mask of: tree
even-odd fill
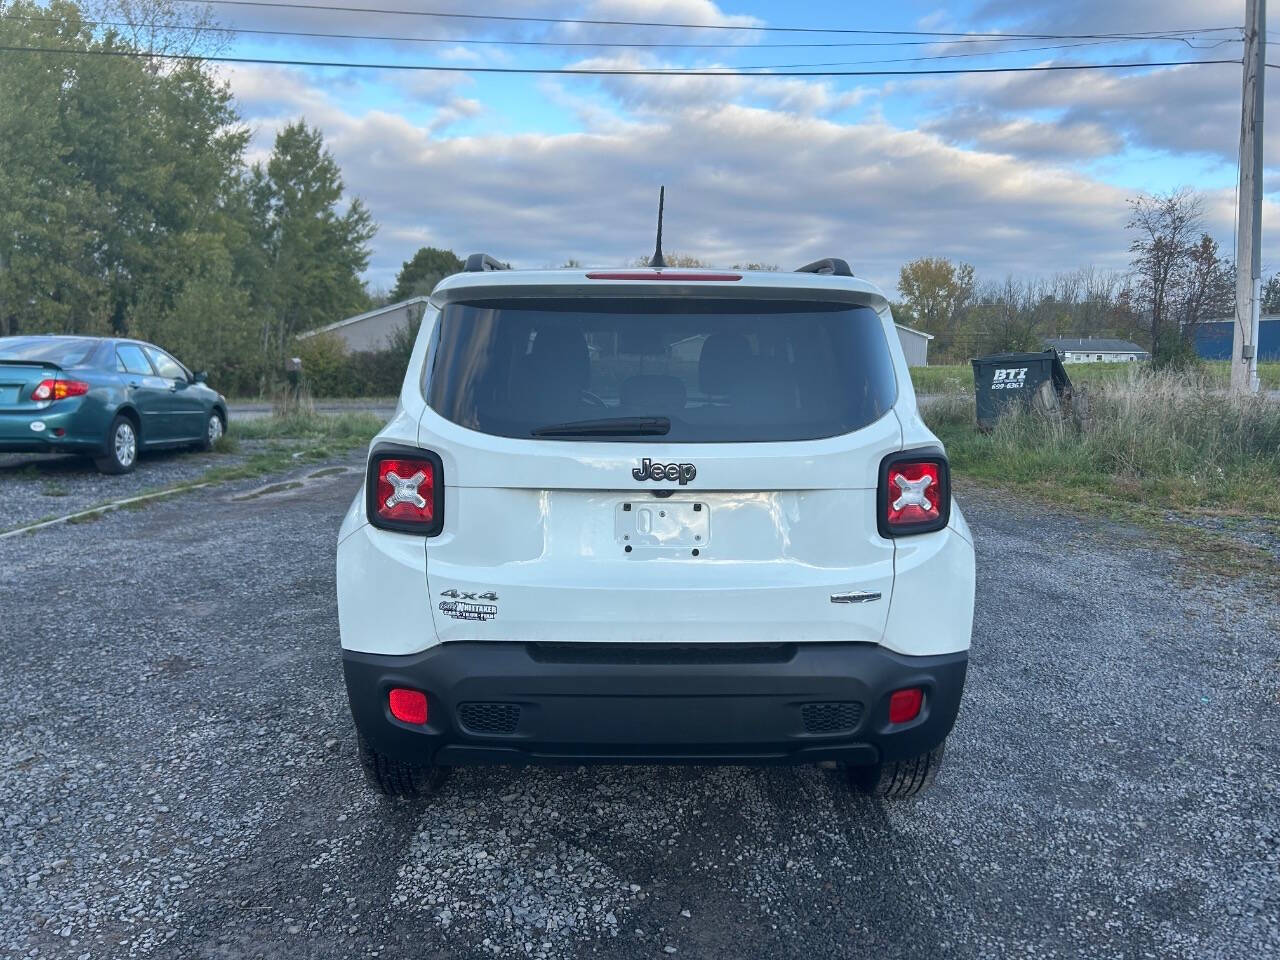
[[[664,253],[663,259],[667,267],[678,268],[701,268],[711,266],[701,259],[692,255],[676,253]],[[631,265],[635,267],[648,267],[652,254],[635,258]]]
[[[1263,285],[1261,310],[1262,314],[1271,314],[1280,313],[1280,273],[1275,273]],[[1227,315],[1234,316],[1234,303]]]
[[[1219,256],[1219,245],[1209,234],[1203,233],[1197,243],[1189,248],[1183,281],[1184,287],[1181,322],[1183,330],[1188,333],[1198,323],[1232,316],[1234,312],[1234,272],[1230,264]]]
[[[1130,244],[1133,270],[1138,282],[1139,305],[1148,319],[1148,330],[1153,361],[1158,364],[1169,362],[1182,353],[1178,311],[1180,287],[1190,266],[1192,245],[1200,230],[1203,214],[1203,202],[1199,196],[1186,187],[1163,194],[1143,195],[1129,201],[1131,215],[1126,227],[1137,234]]]
[[[0,26],[0,43],[111,55],[50,57],[11,53],[0,62],[0,232],[0,331],[129,332],[136,328],[142,303],[151,318],[176,309],[188,281],[203,271],[187,254],[203,263],[216,247],[224,257],[243,236],[243,224],[233,223],[234,195],[243,191],[243,154],[248,135],[232,106],[229,91],[196,61],[159,68],[112,28],[96,31],[75,4],[56,0],[45,8],[28,2],[9,4]]]
[[[389,295],[389,302],[395,303],[420,295],[428,295],[438,282],[445,277],[462,271],[464,262],[451,250],[429,247],[421,247],[410,260],[404,262],[396,278],[395,284]]]
[[[369,242],[377,229],[360,199],[353,199],[344,211],[339,210],[345,189],[338,164],[324,147],[321,133],[300,120],[280,130],[267,166],[254,166],[250,191],[258,242],[265,266],[255,294],[266,317],[262,333],[263,353],[278,366],[292,337],[366,308],[369,300],[360,277],[369,260]]]
[[[950,349],[963,313],[973,296],[975,287],[975,274],[973,266],[967,263],[955,264],[944,258],[925,257],[911,261],[901,268],[898,286],[904,302],[915,325],[938,338],[938,349],[945,353]]]

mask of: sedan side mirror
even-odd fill
[[[200,371],[195,373],[193,378],[195,383],[207,383],[208,375],[207,371]]]

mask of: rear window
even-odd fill
[[[872,308],[807,302],[708,300],[598,301],[496,301],[450,304],[443,313],[427,385],[427,401],[438,414],[467,428],[505,437],[680,442],[792,441],[836,436],[862,428],[886,414],[896,398],[896,382],[880,319]],[[591,436],[547,434],[548,426],[592,423]],[[662,426],[637,436],[636,424]]]
[[[0,360],[51,362],[65,368],[87,364],[101,341],[91,339],[38,337],[0,337]]]

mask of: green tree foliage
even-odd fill
[[[421,247],[410,260],[404,262],[396,278],[395,284],[389,295],[389,303],[399,302],[421,295],[428,295],[440,280],[463,269],[464,263],[453,251],[431,247]]]
[[[910,262],[901,267],[898,286],[912,325],[937,337],[934,348],[944,353],[950,351],[955,340],[958,327],[975,291],[975,275],[973,266],[966,263],[956,264],[945,258],[923,257]]]
[[[301,120],[282,129],[276,138],[273,152],[266,166],[255,166],[249,190],[257,239],[264,258],[262,281],[256,288],[256,296],[270,321],[264,329],[264,349],[274,360],[282,358],[291,339],[300,333],[366,309],[370,301],[359,276],[369,262],[369,243],[376,229],[360,199],[353,199],[344,211],[340,210],[344,189],[340,168],[324,147],[322,135]]]
[[[229,90],[198,60],[165,63],[147,54],[161,51],[190,53],[211,34],[169,27],[187,11],[168,0],[102,0],[92,18],[68,0],[40,4],[20,0],[2,5],[0,44],[129,55],[60,56],[10,52],[0,57],[0,335],[22,332],[126,333],[158,341],[193,367],[209,369],[217,385],[229,392],[256,388],[277,372],[284,342],[291,333],[343,317],[366,303],[359,275],[367,263],[372,225],[359,201],[342,206],[342,177],[315,132],[298,123],[282,132],[266,169],[250,170],[243,161],[249,135],[236,112]],[[152,24],[123,33],[86,23],[88,18]],[[129,15],[97,16],[125,4]]]

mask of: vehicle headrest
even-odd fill
[[[530,357],[539,374],[551,377],[560,385],[579,390],[587,388],[590,377],[590,362],[587,342],[581,331],[567,326],[555,325],[539,328],[531,349]]]
[[[753,355],[749,341],[744,335],[737,333],[716,333],[708,336],[704,342],[698,361],[699,384],[703,393],[710,395],[726,395],[734,385],[742,382],[745,374],[744,368],[751,363]]]

